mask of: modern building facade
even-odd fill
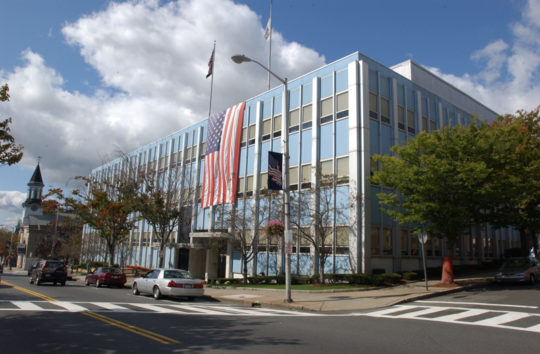
[[[376,165],[370,157],[375,154],[389,154],[391,146],[404,143],[422,131],[433,131],[445,126],[468,125],[474,116],[490,121],[497,117],[496,113],[412,61],[408,61],[389,68],[357,52],[288,82],[289,125],[283,126],[282,85],[246,100],[240,154],[236,211],[250,219],[250,236],[258,239],[258,254],[250,264],[251,273],[275,274],[281,270],[282,250],[276,241],[265,237],[262,228],[268,220],[265,210],[267,204],[268,151],[281,152],[283,137],[288,136],[289,152],[289,173],[291,196],[299,195],[311,186],[319,186],[321,175],[334,175],[329,187],[333,194],[334,205],[348,205],[332,221],[332,254],[326,263],[325,272],[353,273],[388,272],[420,269],[418,241],[412,231],[399,225],[380,210],[376,195],[382,187],[371,185],[369,178]],[[211,278],[222,276],[230,277],[240,272],[240,256],[233,241],[223,233],[215,232],[219,223],[210,208],[201,209],[200,196],[208,120],[205,120],[131,152],[126,158],[114,160],[93,170],[91,176],[95,178],[111,178],[124,169],[136,166],[137,170],[178,173],[182,179],[181,189],[189,189],[192,218],[188,233],[179,231],[163,256],[167,265],[189,269],[196,276]],[[475,262],[479,260],[501,257],[504,249],[519,246],[519,237],[510,230],[486,228],[462,236],[458,247],[450,251],[443,240],[431,239],[426,244],[428,266],[440,266],[442,256],[453,255],[456,263]],[[151,229],[141,220],[123,247],[122,263],[151,267],[157,266],[159,255]],[[297,236],[293,229],[292,274],[310,274],[319,272],[312,247]],[[84,246],[87,250],[103,247],[86,227]]]

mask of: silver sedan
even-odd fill
[[[154,269],[143,276],[135,279],[132,284],[132,291],[134,295],[145,294],[152,294],[155,299],[159,299],[163,296],[184,297],[192,298],[202,296],[204,293],[203,281],[198,279],[193,279],[188,271],[177,269]]]

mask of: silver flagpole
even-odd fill
[[[271,69],[271,64],[272,38],[272,0],[270,2],[270,16],[269,23],[270,27],[269,38],[269,52],[268,65],[270,71]],[[268,90],[270,89],[270,85],[271,75],[269,70],[268,75]]]
[[[215,55],[216,41],[214,41],[214,45],[212,53],[212,59],[211,57],[212,62],[211,81],[210,95],[209,112],[208,116],[210,116],[211,115],[213,91],[214,72],[215,62]]]

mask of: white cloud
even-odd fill
[[[208,112],[210,79],[205,79],[208,60],[215,40],[217,44],[214,82],[213,111],[220,111],[266,89],[266,73],[254,65],[239,66],[230,60],[231,54],[244,53],[265,62],[267,46],[263,36],[265,25],[259,16],[245,5],[239,5],[230,0],[185,0],[163,3],[157,0],[143,0],[118,3],[111,2],[103,11],[92,13],[64,26],[62,32],[70,45],[78,47],[85,62],[98,72],[103,86],[90,95],[66,90],[60,68],[54,69],[47,65],[46,59],[31,49],[21,53],[25,63],[11,72],[0,72],[0,82],[9,82],[12,101],[0,105],[0,116],[13,116],[12,132],[18,143],[24,145],[25,154],[22,164],[34,167],[37,156],[43,156],[41,167],[48,183],[63,186],[74,176],[88,174],[91,169],[114,157],[115,151],[127,152],[204,119]],[[272,44],[273,66],[283,70],[279,75],[292,78],[323,65],[326,59],[316,52],[297,43],[285,41],[279,32],[274,31]]]
[[[540,83],[538,79],[540,75],[540,0],[529,0],[522,12],[521,22],[513,24],[511,28],[513,37],[510,44],[500,39],[496,40],[488,44],[483,48],[472,53],[471,59],[485,65],[479,73],[460,76],[444,73],[438,68],[431,67],[430,70],[444,79],[501,114],[512,113],[520,109],[531,110],[540,105]]]
[[[16,213],[20,216],[21,208],[22,203],[26,200],[26,194],[18,191],[0,191],[0,209],[5,212]]]

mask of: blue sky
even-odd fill
[[[13,225],[20,216],[28,182],[39,155],[45,184],[70,189],[75,175],[85,175],[101,163],[206,118],[211,79],[205,79],[207,63],[215,39],[217,43],[214,90],[214,112],[265,91],[266,75],[255,66],[236,66],[228,59],[232,54],[243,53],[265,63],[269,44],[262,38],[269,14],[269,0],[102,1],[98,0],[1,0],[0,31],[3,35],[0,57],[0,84],[9,83],[11,90],[11,102],[0,104],[0,119],[13,117],[12,132],[18,142],[25,146],[25,158],[16,166],[0,166],[0,224]],[[443,0],[393,1],[307,0],[273,0],[272,68],[282,76],[293,78],[353,52],[358,51],[388,66],[410,59],[428,68],[499,113],[511,113],[520,108],[533,109],[540,103],[540,0],[477,1]]]

